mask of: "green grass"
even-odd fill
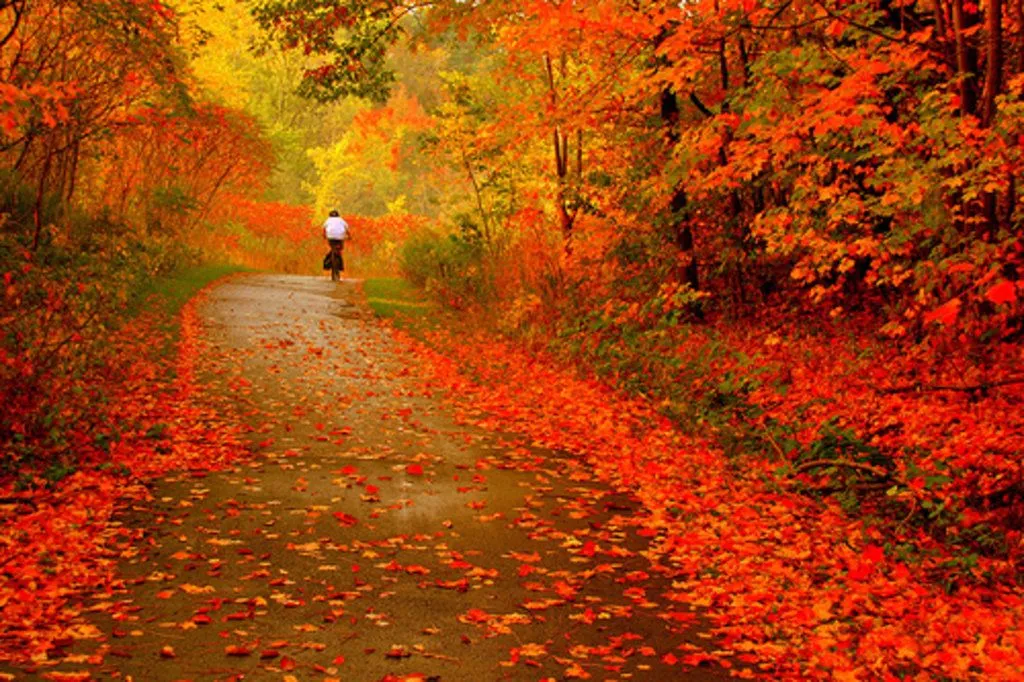
[[[138,293],[132,310],[137,313],[150,306],[162,306],[166,314],[171,317],[177,314],[185,304],[201,289],[208,284],[227,275],[247,270],[236,265],[217,264],[215,265],[202,265],[184,269],[154,280],[143,290]]]
[[[376,278],[364,280],[364,289],[369,305],[376,315],[392,321],[401,328],[414,331],[434,326],[437,322],[439,312],[436,305],[426,299],[422,293],[407,281],[397,278]]]

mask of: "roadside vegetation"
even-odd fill
[[[801,3],[739,0],[474,3],[446,0],[423,5],[401,1],[0,0],[0,467],[5,485],[45,487],[101,460],[133,427],[114,415],[129,347],[148,359],[151,349],[111,342],[158,312],[145,294],[162,289],[169,312],[223,266],[316,274],[323,254],[319,220],[335,207],[349,220],[348,274],[365,277],[370,306],[472,367],[473,376],[532,389],[516,370],[538,356],[639,400],[706,450],[718,492],[745,475],[752,497],[795,491],[859,535],[853,544],[875,564],[963,599],[964,614],[987,594],[1020,594],[1024,554],[1024,397],[1024,11],[999,0]],[[862,673],[958,677],[981,669],[972,663],[919,652],[896,641]],[[820,636],[842,618],[868,631],[874,612],[852,609],[841,616],[812,604],[793,617]],[[990,664],[1021,649],[1019,635],[978,639],[976,659]],[[660,501],[666,514],[705,519],[682,484]],[[464,324],[497,332],[461,344],[448,333]],[[651,466],[679,475],[704,460],[688,457]],[[154,363],[135,375],[143,387],[163,371]],[[848,643],[823,643],[826,659]],[[855,579],[863,567],[836,559]]]
[[[392,321],[404,329],[415,329],[437,324],[440,309],[437,304],[425,296],[422,291],[402,278],[373,278],[363,281],[363,288],[369,307],[381,318]]]

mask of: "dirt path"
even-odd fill
[[[688,653],[680,645],[703,643],[698,619],[682,604],[665,603],[661,594],[671,589],[672,574],[644,557],[647,541],[638,532],[641,511],[630,495],[601,487],[575,459],[532,447],[514,436],[460,425],[414,376],[414,358],[402,356],[362,302],[358,285],[304,277],[250,276],[219,285],[201,307],[210,346],[208,380],[252,428],[261,452],[232,471],[200,477],[177,473],[158,484],[152,506],[133,509],[124,522],[149,529],[149,539],[123,567],[130,587],[114,607],[97,608],[98,651],[104,655],[99,677],[142,680],[284,679],[373,681],[415,675],[445,681],[576,679],[680,680],[680,667],[665,664]],[[695,670],[691,679],[725,678],[721,670]]]

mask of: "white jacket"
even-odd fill
[[[327,239],[332,240],[344,240],[348,238],[348,225],[345,220],[340,217],[328,217],[324,224],[324,232]]]

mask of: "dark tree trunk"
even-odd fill
[[[978,24],[977,11],[965,11],[964,0],[953,0],[952,6],[960,93],[960,107],[962,115],[974,115],[977,111],[977,96],[978,52],[967,33]]]
[[[670,218],[674,244],[684,255],[677,272],[677,277],[694,291],[699,291],[699,272],[692,228],[688,220],[683,216],[683,212],[689,202],[685,188],[681,185],[675,189],[670,205]],[[661,94],[661,116],[665,129],[666,138],[670,146],[674,147],[679,141],[678,129],[680,110],[677,95],[670,89],[666,88]]]

